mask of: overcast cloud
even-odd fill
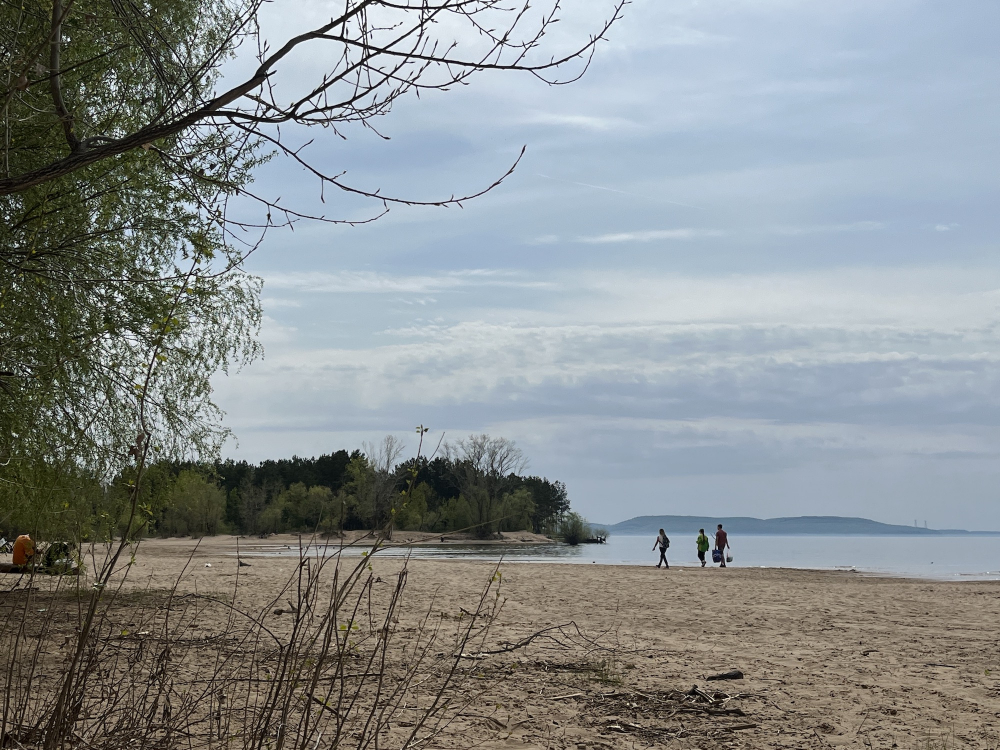
[[[551,89],[528,77],[482,76],[471,88],[401,103],[379,126],[390,142],[359,131],[345,141],[319,134],[311,158],[365,186],[426,199],[476,189],[502,173],[526,143],[528,153],[508,182],[462,209],[399,209],[370,226],[312,225],[272,234],[249,267],[265,279],[264,360],[218,382],[218,396],[237,438],[228,454],[249,460],[351,449],[391,431],[407,439],[418,422],[454,437],[484,431],[513,438],[527,451],[532,472],[566,481],[573,505],[595,521],[614,522],[645,512],[756,515],[842,514],[941,527],[1000,527],[1000,271],[997,214],[1000,50],[995,43],[1000,7],[994,2],[672,2],[636,0],[582,82]],[[319,206],[317,187],[288,163],[274,161],[257,183],[303,206]],[[574,3],[555,43],[565,45],[608,11],[607,2]],[[274,38],[325,12],[322,2],[301,2],[302,15],[269,18]],[[328,193],[323,212],[358,219],[374,209]],[[306,74],[321,58],[302,57],[285,74]]]

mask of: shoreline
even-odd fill
[[[542,559],[532,554],[534,549],[559,545],[559,549],[570,551],[558,542],[539,535],[522,532],[507,533],[505,540],[479,540],[453,537],[442,545],[439,534],[429,539],[416,532],[397,532],[396,538],[378,551],[375,557],[388,561],[401,561],[411,551],[410,560],[447,564],[466,563],[497,564],[504,549],[515,553],[502,558],[504,564],[570,567],[577,568],[606,568],[637,571],[655,568],[655,564],[630,561],[592,560],[586,554],[587,548],[598,548],[606,545],[579,545],[583,560],[555,556]],[[300,545],[309,551],[309,556],[317,556],[324,550],[331,554],[338,554],[343,544],[344,558],[355,559],[364,555],[368,548],[367,532],[350,532],[351,538],[314,538],[294,534],[274,535],[265,539],[220,535],[199,540],[191,538],[145,539],[139,547],[153,546],[159,550],[189,554],[196,545],[201,554],[220,553],[227,557],[237,556],[262,559],[285,560],[296,557]],[[796,565],[742,565],[737,562],[726,568],[726,572],[753,571],[797,572],[892,580],[908,580],[942,583],[1000,583],[1000,571],[993,571],[927,574],[881,570],[854,565],[815,567]],[[711,565],[703,569],[691,560],[671,564],[671,572],[687,573],[717,568]],[[466,551],[471,547],[480,552]]]
[[[442,534],[429,535],[423,532],[396,532],[393,540],[381,546],[376,554],[377,559],[388,561],[410,560],[446,564],[476,563],[524,566],[613,569],[623,571],[640,571],[655,568],[652,559],[648,562],[623,559],[592,559],[587,551],[603,548],[607,545],[587,544],[573,548],[544,536],[527,532],[506,532],[503,539],[482,540],[466,535],[445,534],[445,543],[441,542]],[[265,538],[230,535],[196,538],[191,537],[145,538],[139,544],[139,550],[152,549],[156,555],[201,557],[219,555],[225,558],[240,557],[279,561],[297,558],[301,549],[306,550],[309,557],[342,554],[345,559],[356,559],[367,554],[372,540],[365,531],[348,532],[344,537],[323,537],[294,534],[271,535]],[[768,564],[763,565],[735,562],[725,569],[727,573],[795,572],[894,581],[907,580],[940,583],[1000,583],[1000,570],[944,572],[895,571],[853,564],[825,565]],[[670,573],[663,571],[661,575],[668,576],[672,573],[684,575],[717,568],[714,564],[702,569],[693,559],[672,562]],[[538,554],[546,550],[554,550],[556,554]],[[0,562],[10,558],[0,554]]]

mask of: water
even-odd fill
[[[734,558],[733,567],[799,568],[825,570],[855,570],[859,572],[950,580],[1000,580],[1000,537],[943,536],[925,537],[799,536],[745,536],[729,538]],[[516,562],[655,566],[659,553],[652,551],[653,536],[613,536],[604,544],[573,547],[561,544],[527,545],[450,544],[391,547],[381,550],[379,556],[443,559],[468,559]],[[694,538],[672,536],[668,557],[671,565],[698,566]],[[345,555],[355,556],[363,553],[364,547],[345,548]],[[298,550],[288,550],[289,554],[298,554]]]

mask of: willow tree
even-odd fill
[[[402,96],[461,85],[482,71],[523,71],[555,85],[579,77],[622,6],[615,4],[591,36],[560,55],[545,54],[543,41],[560,13],[559,0],[539,9],[522,0],[337,0],[326,22],[271,45],[261,28],[263,0],[0,0],[0,458],[10,472],[25,461],[65,462],[100,477],[142,464],[153,449],[165,454],[213,452],[222,437],[209,385],[212,374],[255,357],[259,283],[240,269],[267,229],[304,218],[306,213],[257,191],[251,179],[255,166],[275,155],[294,161],[326,192],[332,189],[372,201],[372,219],[396,204],[454,205],[492,188],[505,174],[465,196],[395,196],[346,183],[341,172],[313,162],[302,146],[313,126],[332,136],[348,137],[354,128],[370,128]],[[321,61],[312,80],[282,78],[282,66],[304,56]],[[240,222],[229,209],[234,198],[241,203]],[[341,216],[313,217],[336,222]]]

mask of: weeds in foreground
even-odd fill
[[[486,689],[481,680],[468,682],[477,665],[462,656],[471,650],[481,651],[501,605],[501,577],[496,573],[484,586],[476,602],[456,624],[433,614],[433,603],[415,627],[402,632],[398,625],[407,579],[406,566],[385,581],[374,574],[368,558],[345,562],[334,548],[302,548],[295,573],[267,605],[252,613],[238,606],[239,580],[228,598],[182,592],[177,584],[167,593],[126,594],[121,588],[104,596],[62,584],[43,594],[32,585],[0,595],[0,644],[3,705],[0,714],[0,747],[168,749],[178,747],[217,747],[276,750],[345,747],[419,747],[447,732],[452,722]]]

